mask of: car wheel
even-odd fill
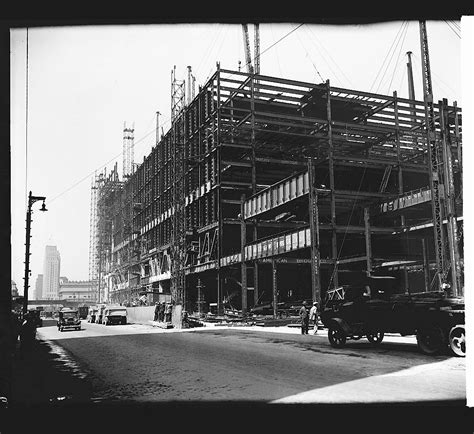
[[[333,324],[329,327],[328,334],[328,338],[331,345],[332,346],[336,348],[339,348],[344,346],[346,342],[346,336],[344,332],[339,324]]]
[[[428,327],[424,327],[419,329],[416,335],[417,343],[419,348],[424,354],[433,355],[439,354],[442,350],[446,348],[447,340],[445,334],[442,329],[438,326],[430,326]]]
[[[465,357],[466,348],[465,335],[465,330],[464,326],[458,325],[450,329],[448,338],[449,344],[450,349],[453,354],[460,357]]]
[[[381,343],[384,337],[384,333],[382,332],[375,332],[371,333],[368,333],[367,336],[368,341],[373,344],[377,345]]]

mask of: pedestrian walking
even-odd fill
[[[159,317],[159,312],[160,306],[158,302],[155,302],[154,318],[153,321],[158,321]]]
[[[299,311],[299,315],[301,319],[301,333],[304,334],[308,334],[309,326],[309,312],[305,305],[307,305],[306,301],[303,301],[302,306]]]
[[[318,330],[318,304],[317,302],[313,302],[313,305],[310,310],[309,317],[310,320],[313,321],[313,334],[316,334]]]

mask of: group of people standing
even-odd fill
[[[165,302],[156,302],[155,305],[154,317],[154,321],[165,322],[171,322],[172,310],[172,306],[173,305],[169,304],[167,306]]]
[[[310,320],[313,324],[313,334],[316,334],[318,330],[318,321],[319,317],[318,312],[318,303],[313,301],[313,305],[310,310],[307,309],[307,305],[306,301],[303,301],[302,306],[299,312],[299,315],[301,319],[301,334],[308,334]]]

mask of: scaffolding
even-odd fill
[[[113,238],[113,220],[114,210],[120,202],[120,192],[123,187],[123,182],[119,180],[117,162],[112,171],[107,175],[106,168],[96,176],[90,192],[94,195],[95,206],[92,209],[94,216],[90,219],[93,220],[91,249],[95,254],[93,258],[94,265],[93,270],[97,287],[97,298],[98,302],[103,302],[108,301],[108,291],[107,276],[110,271],[110,265],[112,262]]]

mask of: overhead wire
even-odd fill
[[[262,51],[261,51],[259,56],[257,57],[261,58],[262,55],[268,51],[277,44],[286,38],[291,34],[305,24],[303,22],[283,36],[277,41]],[[246,67],[249,63],[248,61],[244,66]]]
[[[207,63],[207,59],[212,51],[214,47],[219,39],[220,34],[223,30],[223,27],[219,24],[218,23],[218,28],[216,36],[213,40],[211,44],[209,44],[204,55],[201,57],[201,61],[195,70],[197,75],[201,70],[201,66]]]
[[[397,38],[397,39],[396,43],[386,67],[378,86],[377,87],[377,88],[374,93],[378,93],[379,89],[380,88],[382,84],[389,67],[397,48],[399,43],[400,43],[402,34],[403,34],[404,28],[406,27],[407,23],[405,20],[402,25],[402,29]]]
[[[351,81],[345,74],[343,70],[339,67],[338,63],[334,60],[329,51],[328,51],[317,37],[316,35],[308,25],[306,25],[306,29],[312,34],[314,38],[325,52],[329,58],[339,70],[351,87],[355,87]],[[310,40],[315,46],[321,54],[324,60],[333,74],[336,76],[335,72],[332,69],[329,63],[325,60],[324,56],[315,44],[314,44],[312,39],[310,37]]]
[[[309,58],[310,61],[317,74],[318,74],[322,81],[323,82],[325,81],[323,77],[321,75],[308,52],[305,47],[298,34],[296,35],[303,49],[306,53],[306,57]]]
[[[276,57],[277,61],[278,68],[280,73],[280,76],[284,75],[283,74],[280,63],[278,53],[278,48],[275,48]],[[270,28],[273,39],[274,39],[273,25],[271,24],[270,23]]]
[[[99,171],[106,167],[107,165],[116,160],[123,155],[123,151],[116,155],[109,160],[98,167],[76,182],[65,190],[60,193],[49,200],[49,204],[50,203],[62,196],[83,182],[88,179],[98,171]],[[151,135],[152,133],[156,132],[156,127],[150,131],[144,136],[137,140],[134,144],[135,145],[141,142]]]
[[[327,289],[329,290],[334,277],[337,270],[337,261],[339,260],[342,250],[346,237],[349,225],[350,225],[352,216],[355,208],[356,201],[357,201],[362,184],[364,177],[366,172],[367,166],[365,166],[359,184],[356,195],[355,196],[353,200],[351,211],[344,233],[344,236],[336,257],[336,262],[334,265],[333,271],[330,279],[328,285]]]
[[[443,21],[448,25],[448,26],[453,33],[459,38],[461,38],[461,37],[457,32],[450,22],[449,22],[446,20]]]
[[[407,67],[403,68],[403,73],[402,75],[397,89],[402,89],[402,83],[404,80],[405,76],[407,73],[407,68],[405,68]]]
[[[454,94],[458,93],[439,77],[433,69],[431,69],[431,73],[433,77],[433,81],[437,83],[439,86],[444,88],[444,90],[449,90]],[[418,67],[418,61],[420,61],[415,53],[413,53],[414,64],[415,63]]]
[[[25,112],[25,209],[29,208],[28,207],[28,113],[29,109],[28,105],[29,101],[29,39],[28,26],[26,29],[26,77]]]
[[[380,74],[391,51],[393,46],[398,38],[399,33],[401,32],[405,21],[403,21],[386,55],[373,82],[369,90],[369,92],[371,92],[374,86],[377,81]]]
[[[387,92],[388,93],[390,92],[390,88],[392,84],[395,73],[400,62],[400,57],[403,47],[404,42],[406,37],[409,24],[409,22],[407,22],[407,24],[405,27],[405,29],[402,42],[401,41],[399,52],[397,58],[397,60],[395,64],[391,80],[390,81]]]
[[[450,23],[460,32],[461,32],[461,28],[459,24],[456,21],[450,20]]]

